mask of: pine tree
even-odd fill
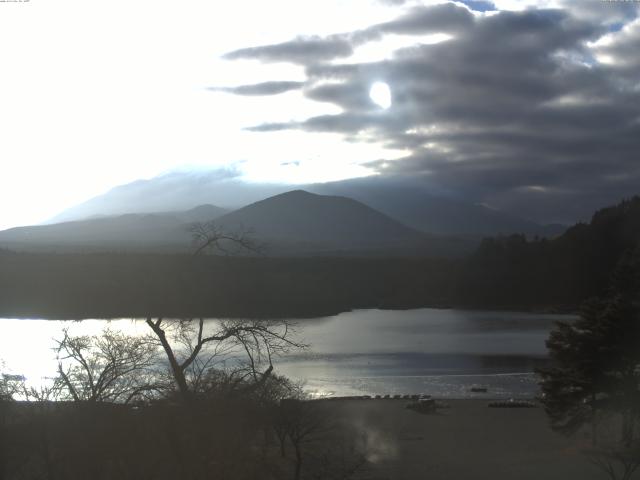
[[[640,249],[636,251],[625,255],[616,270],[608,296],[603,299],[595,299],[583,304],[579,318],[572,322],[558,322],[547,342],[551,363],[550,367],[538,371],[542,378],[543,402],[555,429],[565,433],[572,433],[588,424],[595,425],[598,413],[617,413],[630,419],[640,417],[640,297],[639,293]]]
[[[621,478],[628,478],[640,464],[640,246],[624,254],[614,274],[606,298],[591,300],[583,305],[578,319],[572,322],[558,322],[547,341],[550,357],[550,366],[538,371],[542,378],[543,403],[551,421],[552,428],[566,434],[571,434],[587,427],[591,429],[593,445],[598,448],[589,451],[590,459],[616,479],[620,470]],[[616,434],[610,437],[613,425]]]

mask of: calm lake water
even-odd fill
[[[298,321],[298,337],[312,346],[309,350],[278,359],[276,369],[279,373],[304,381],[308,390],[316,395],[370,395],[426,393],[446,398],[460,398],[484,395],[491,398],[514,397],[529,397],[538,392],[533,368],[544,363],[546,355],[545,341],[554,321],[572,319],[565,315],[546,315],[526,313],[431,309],[418,309],[404,311],[360,310],[323,318]],[[0,319],[0,358],[4,363],[3,371],[24,375],[30,384],[38,384],[55,373],[54,338],[60,338],[62,329],[69,326],[71,334],[98,334],[106,324],[105,320],[64,321]],[[110,326],[132,334],[147,333],[147,326],[140,320],[119,319],[109,321]],[[472,386],[488,387],[488,394],[474,394],[469,391]]]

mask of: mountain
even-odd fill
[[[229,210],[292,189],[284,185],[270,184],[249,184],[236,177],[234,173],[223,169],[218,170],[185,172],[179,171],[165,174],[149,179],[139,180],[123,185],[118,186],[101,195],[97,196],[64,211],[52,218],[46,223],[58,223],[67,221],[87,219],[97,215],[104,216],[120,215],[130,213],[148,213],[182,211],[204,204],[214,204]]]
[[[404,247],[418,244],[424,239],[422,234],[359,202],[345,197],[319,195],[300,190],[296,190],[268,198],[237,210],[219,218],[217,223],[227,230],[231,231],[249,227],[254,236],[269,243],[304,246],[309,249],[317,248],[323,250],[332,249],[336,250],[370,248],[381,248]]]
[[[48,225],[14,228],[0,232],[0,245],[15,248],[45,248],[49,249],[81,247],[87,249],[98,249],[153,250],[164,248],[185,248],[190,246],[191,238],[187,230],[189,224],[196,222],[204,222],[215,219],[228,211],[213,205],[202,205],[189,210],[177,212],[164,212],[152,214],[128,214],[116,216],[98,216],[87,220],[64,222]]]
[[[476,242],[428,235],[410,228],[391,218],[355,200],[344,197],[319,195],[297,190],[270,197],[221,216],[223,209],[210,205],[202,205],[187,211],[149,214],[128,214],[38,226],[13,228],[0,233],[0,246],[16,249],[74,250],[165,251],[193,251],[189,228],[191,224],[215,219],[217,226],[227,233],[249,232],[247,236],[262,246],[264,254],[280,256],[320,255],[347,256],[388,256],[459,256],[472,250]]]
[[[203,204],[185,211],[175,212],[165,212],[165,215],[174,215],[181,221],[185,223],[206,222],[219,218],[229,212],[230,210],[209,204]]]
[[[565,230],[563,226],[543,226],[521,218],[480,205],[474,204],[431,190],[423,181],[405,177],[373,177],[299,186],[304,190],[321,195],[340,196],[348,197],[361,202],[419,231],[444,235],[466,235],[478,237],[499,234],[522,233],[529,235],[554,236]],[[52,219],[52,223],[64,221],[85,219],[97,215],[112,215],[130,213],[149,213],[176,210],[185,210],[198,205],[210,203],[230,209],[237,208],[290,190],[292,186],[281,184],[251,183],[242,181],[236,173],[223,170],[174,172],[147,180],[141,180],[117,187],[108,192],[67,210]]]
[[[328,195],[344,195],[362,202],[399,221],[420,231],[437,234],[452,235],[470,235],[481,236],[516,233],[552,237],[561,233],[567,228],[561,225],[540,225],[534,222],[480,205],[468,203],[449,197],[433,195],[427,190],[422,182],[405,178],[379,178],[373,177],[310,185],[308,189],[313,192]]]

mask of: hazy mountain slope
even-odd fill
[[[211,204],[204,204],[185,211],[175,212],[166,212],[167,215],[173,215],[183,222],[187,223],[200,222],[205,222],[214,220],[230,212],[229,209],[222,208]]]
[[[444,256],[458,255],[471,251],[474,243],[429,236],[416,231],[357,201],[343,197],[317,195],[302,191],[292,191],[260,201],[216,219],[216,223],[227,232],[251,230],[250,237],[265,246],[264,254],[280,256],[320,255],[394,255],[409,256],[413,255]],[[193,248],[188,228],[193,221],[209,221],[222,210],[210,205],[203,205],[187,211],[151,214],[129,214],[39,226],[14,228],[0,233],[0,246],[18,249],[68,251],[80,250],[159,251],[188,251]]]
[[[189,236],[184,227],[184,223],[175,216],[170,215],[134,214],[129,214],[121,216],[101,218],[39,226],[20,227],[0,232],[0,244],[10,246],[18,244],[45,246],[122,247],[155,247],[168,244],[184,244],[189,241]]]
[[[15,246],[21,244],[25,246],[74,247],[133,248],[137,250],[154,249],[165,247],[189,248],[191,241],[188,225],[195,222],[204,222],[216,219],[228,211],[213,205],[202,205],[189,210],[177,212],[163,212],[152,214],[128,214],[117,216],[100,216],[85,220],[59,223],[47,225],[15,228],[0,232],[0,245]]]
[[[310,185],[309,190],[313,192],[328,195],[345,195],[362,202],[416,229],[426,232],[438,234],[463,235],[487,235],[521,233],[529,235],[554,236],[564,231],[565,227],[560,225],[542,226],[537,223],[482,206],[463,202],[459,200],[431,194],[421,182],[407,179],[365,178]]]
[[[96,215],[120,215],[130,213],[147,213],[181,211],[205,204],[219,205],[227,209],[235,208],[292,189],[284,185],[262,184],[249,184],[236,178],[233,173],[223,170],[214,170],[206,172],[174,172],[146,180],[140,180],[113,188],[107,192],[62,212],[46,223],[56,223],[65,221],[86,219]]]
[[[305,243],[331,248],[361,248],[404,246],[420,242],[423,238],[421,234],[353,199],[334,196],[322,196],[298,190],[274,196],[230,213],[218,219],[218,223],[227,229],[250,228],[256,237],[274,242]]]
[[[434,193],[421,181],[405,177],[368,177],[329,183],[300,186],[301,189],[323,195],[337,195],[355,199],[413,228],[424,232],[448,235],[470,235],[481,236],[505,233],[525,233],[531,235],[554,235],[563,231],[562,227],[547,227],[479,205],[475,205]],[[106,193],[65,211],[51,221],[56,222],[82,219],[97,215],[107,215],[182,210],[206,203],[236,208],[291,190],[291,186],[280,184],[249,183],[241,180],[231,172],[214,170],[201,172],[177,172],[117,187]]]

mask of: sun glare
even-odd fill
[[[371,87],[369,95],[372,101],[377,105],[384,109],[388,109],[392,103],[392,99],[391,92],[389,87],[387,83],[381,82],[375,82]]]

